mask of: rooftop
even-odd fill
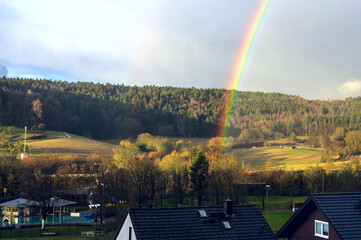
[[[328,220],[330,224],[336,231],[340,235],[341,239],[360,239],[361,233],[361,193],[321,193],[319,194],[311,194],[310,196],[301,207],[287,222],[280,230],[277,234],[278,237],[284,237],[295,229],[296,226],[316,208],[320,210]]]
[[[142,209],[129,209],[129,214],[138,240],[147,239],[177,239],[181,240],[186,239],[205,239],[209,240],[216,239],[246,239],[250,240],[255,239],[272,240],[276,239],[273,233],[257,206],[253,205],[247,205],[245,206],[233,206],[233,214],[228,217],[225,215],[223,206],[200,207],[182,208]],[[207,216],[200,216],[199,210],[205,210]]]

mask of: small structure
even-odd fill
[[[279,238],[286,238],[290,240],[317,239],[324,239],[337,240],[346,239],[350,240],[357,239],[361,239],[361,193],[325,193],[323,194],[312,194],[298,210],[293,215],[279,231],[276,235]]]
[[[129,209],[128,214],[123,224],[116,237],[116,240],[128,240],[159,239],[157,240],[174,239],[182,240],[191,239],[207,240],[224,239],[244,239],[251,240],[255,239],[270,240],[276,240],[275,236],[257,206],[253,205],[237,206],[233,206],[232,201],[227,200],[224,207],[222,206],[197,207],[177,208],[145,209]]]
[[[27,216],[31,215],[37,210],[37,206],[40,204],[36,201],[34,201],[22,198],[18,198],[11,201],[5,202],[0,204],[0,207],[2,207],[2,213],[4,216],[3,220],[7,219],[10,223],[11,222],[13,217]]]
[[[303,203],[294,203],[292,209],[293,212],[295,212],[300,208]]]
[[[64,210],[64,207],[76,204],[76,202],[71,201],[63,199],[56,197],[50,199],[50,204],[49,204],[52,208],[53,206],[54,211],[53,212],[55,213],[56,208],[59,208],[59,215],[63,214],[62,213],[62,210]]]

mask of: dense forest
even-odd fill
[[[23,127],[27,126],[34,129],[46,127],[51,130],[60,130],[95,138],[134,137],[141,133],[147,132],[154,135],[188,137],[211,137],[216,135],[217,130],[224,107],[225,97],[232,92],[224,89],[205,89],[147,86],[143,87],[93,83],[89,82],[72,82],[2,77],[0,81],[0,125]],[[343,127],[346,131],[361,130],[361,97],[342,100],[307,100],[298,96],[294,96],[277,93],[247,92],[239,91],[230,124],[232,137],[245,137],[255,140],[263,140],[276,138],[284,136],[297,135],[331,135],[337,127]]]

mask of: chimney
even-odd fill
[[[233,213],[233,204],[232,200],[229,199],[225,201],[224,204],[224,211],[226,215],[227,216],[231,216]]]

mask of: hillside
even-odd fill
[[[276,170],[280,169],[287,170],[304,170],[310,167],[315,167],[319,165],[325,165],[321,161],[321,153],[320,149],[311,148],[307,146],[302,146],[298,149],[294,149],[291,147],[265,147],[245,149],[236,149],[231,151],[234,155],[239,163],[242,164],[242,163],[251,170],[261,169],[265,168],[268,170]]]
[[[27,152],[33,156],[44,153],[54,153],[60,156],[73,157],[86,157],[94,153],[99,154],[112,154],[113,148],[117,145],[102,142],[84,137],[73,134],[66,134],[63,132],[52,131],[48,131],[40,133],[39,132],[27,131]],[[10,134],[7,127],[0,127],[0,131],[2,134],[2,138],[6,139],[10,139],[13,141],[24,140],[24,130],[19,128],[12,128],[12,132]],[[45,136],[46,138],[32,140],[30,139],[35,136]],[[8,152],[4,147],[0,149],[3,152]],[[23,152],[23,147],[22,147],[20,152]]]
[[[205,89],[145,86],[143,87],[93,83],[89,82],[73,82],[42,80],[10,78],[2,77],[0,81],[0,124],[8,126],[27,127],[35,129],[44,124],[47,129],[67,132],[88,137],[100,139],[109,139],[135,137],[139,134],[145,132],[155,135],[179,137],[215,137],[224,107],[225,96],[231,92],[224,89]],[[328,101],[322,100],[309,101],[300,97],[277,93],[245,92],[238,92],[236,103],[231,121],[231,133],[233,137],[239,137],[241,133],[247,138],[253,140],[276,139],[293,133],[297,135],[324,134],[331,135],[336,127],[340,126],[348,130],[358,130],[361,126],[361,98],[350,98],[343,101],[339,100]],[[243,130],[250,130],[246,135]]]

